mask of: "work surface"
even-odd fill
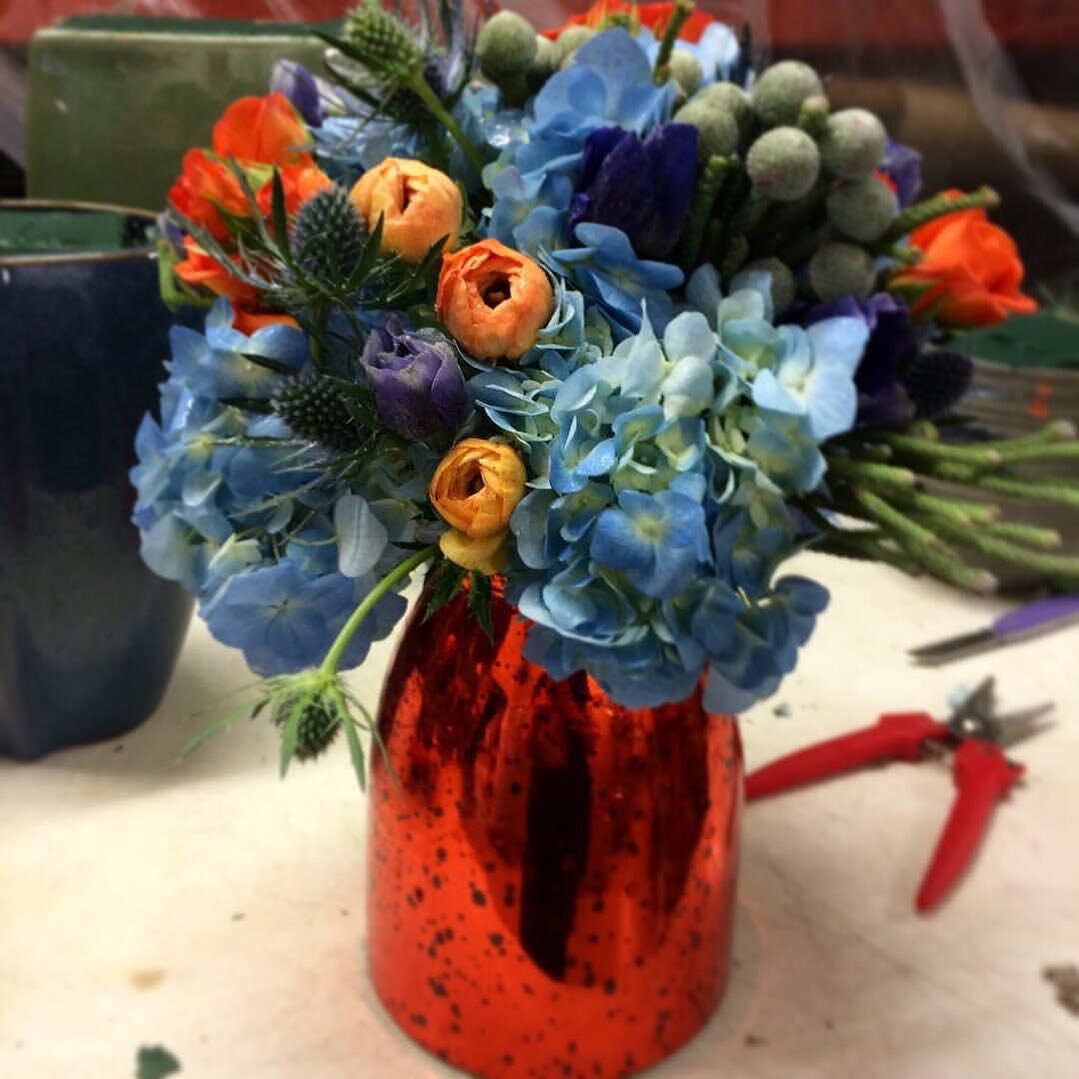
[[[999,811],[981,858],[950,902],[929,920],[913,914],[913,895],[951,801],[953,787],[947,762],[891,765],[747,808],[733,978],[725,1005],[703,1034],[653,1075],[658,1079],[799,1077],[917,1079],[1068,1079],[1079,1074],[1079,1018],[1058,1001],[1044,968],[1079,963],[1079,627],[934,670],[912,668],[904,652],[911,645],[976,627],[1006,605],[961,598],[930,582],[911,582],[887,570],[804,556],[799,567],[833,588],[833,603],[799,669],[775,697],[744,717],[743,734],[750,768],[811,741],[872,722],[881,711],[924,708],[943,715],[950,691],[995,672],[1005,707],[1053,699],[1056,727],[1015,751],[1028,766],[1028,780]],[[454,1075],[404,1040],[382,1012],[364,975],[365,807],[341,745],[317,765],[296,768],[283,784],[275,777],[276,734],[265,721],[243,721],[189,758],[180,749],[211,721],[220,695],[250,680],[237,653],[218,646],[196,622],[163,707],[142,729],[116,743],[61,753],[31,766],[0,763],[0,1075],[7,1079],[128,1079],[139,1045],[164,1044],[192,1079],[422,1079]],[[362,698],[374,705],[391,647],[387,642],[352,680]]]

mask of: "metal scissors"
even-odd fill
[[[1053,705],[1042,704],[1005,715],[995,715],[994,678],[988,677],[956,707],[947,722],[938,721],[925,712],[883,714],[875,725],[797,751],[751,773],[746,779],[746,798],[751,801],[880,762],[892,760],[914,761],[954,749],[953,774],[958,793],[916,897],[916,908],[923,914],[935,909],[949,893],[972,860],[987,829],[996,803],[1010,794],[1026,767],[1006,757],[1003,748],[1046,729],[1038,721]]]

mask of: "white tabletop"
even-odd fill
[[[657,1079],[808,1077],[914,1079],[1063,1079],[1079,1075],[1079,1017],[1062,1006],[1042,970],[1079,961],[1079,627],[932,671],[908,665],[905,647],[976,626],[1005,605],[959,597],[928,581],[911,582],[885,569],[805,556],[800,567],[833,587],[834,601],[798,671],[773,699],[744,717],[743,732],[750,767],[798,746],[873,721],[880,711],[922,708],[943,714],[950,691],[995,671],[1005,706],[1055,699],[1057,727],[1016,751],[1029,768],[1029,780],[998,813],[981,858],[949,904],[928,920],[913,914],[913,895],[951,801],[953,789],[947,762],[891,765],[752,806],[747,810],[733,980],[724,1007],[699,1038],[654,1074]],[[318,765],[297,767],[282,785],[275,773],[276,734],[267,723],[243,720],[191,758],[178,751],[212,719],[215,699],[250,680],[237,654],[218,645],[195,623],[163,708],[141,729],[116,743],[61,753],[33,765],[0,764],[0,1075],[7,1079],[123,1079],[133,1075],[137,1047],[162,1043],[178,1057],[191,1079],[421,1079],[455,1074],[412,1047],[381,1012],[363,972],[365,808],[341,745]],[[361,696],[373,705],[391,647],[381,645],[353,681]]]

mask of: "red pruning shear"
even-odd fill
[[[873,764],[892,760],[915,761],[954,747],[953,774],[958,794],[916,898],[917,911],[927,914],[941,903],[967,868],[979,846],[997,802],[1008,795],[1024,773],[1024,766],[1008,759],[1001,748],[1046,729],[1037,722],[1053,705],[1045,704],[1000,716],[994,714],[994,678],[987,678],[957,706],[947,722],[939,722],[926,713],[898,713],[882,715],[875,725],[795,752],[753,772],[746,778],[746,798],[751,801]]]

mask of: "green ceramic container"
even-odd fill
[[[27,108],[27,187],[29,197],[93,201],[155,209],[161,207],[187,147],[208,144],[212,125],[228,103],[239,96],[267,93],[274,61],[288,57],[320,72],[325,47],[304,24],[102,16],[73,17],[37,34],[31,43]]]

